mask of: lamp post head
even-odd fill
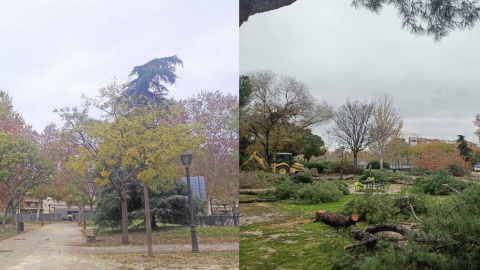
[[[181,157],[181,161],[184,166],[187,166],[191,164],[193,158],[193,154],[190,153],[186,150],[184,150],[181,156],[179,157]]]

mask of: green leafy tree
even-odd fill
[[[470,156],[472,151],[471,147],[470,149],[464,135],[457,135],[458,139],[455,141],[458,143],[457,148],[460,152],[460,155],[465,157],[465,160],[468,161],[470,160]]]
[[[320,136],[316,135],[312,135],[308,136],[304,136],[301,141],[300,148],[300,153],[304,155],[305,160],[306,158],[307,165],[311,157],[315,156],[316,157],[323,155],[327,152],[326,151],[323,147],[325,145],[324,142]]]

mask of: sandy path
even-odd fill
[[[74,222],[57,222],[23,233],[15,237],[0,242],[0,269],[5,270],[48,270],[66,269],[71,270],[112,269],[96,256],[97,254],[146,253],[146,246],[87,247],[82,245],[87,241],[81,232],[81,228]],[[199,245],[200,252],[225,251],[239,251],[238,243],[219,243],[221,244]],[[191,245],[156,245],[153,247],[154,253],[165,253],[169,252],[176,253],[191,252]]]

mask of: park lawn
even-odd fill
[[[314,224],[315,212],[319,210],[326,210],[335,213],[356,195],[343,196],[341,202],[328,203],[317,205],[296,205],[286,202],[247,204],[242,204],[240,211],[242,217],[240,231],[240,269],[330,269],[332,265],[332,258],[344,252],[343,246],[352,242],[341,236],[337,230],[320,222]],[[366,224],[358,221],[357,226],[363,228]]]
[[[211,252],[189,253],[155,253],[153,258],[149,258],[144,254],[135,253],[125,254],[105,254],[91,255],[101,260],[106,269],[118,269],[122,270],[153,269],[176,269],[239,269],[239,256],[237,251],[231,252]]]
[[[152,239],[154,245],[181,244],[187,244],[191,243],[191,235],[189,226],[177,226],[179,225],[161,226],[158,223],[159,227],[152,229]],[[233,242],[238,242],[239,228],[234,226],[220,227],[205,227],[196,226],[198,242],[201,244],[211,244]],[[95,241],[91,243],[87,243],[88,246],[112,246],[121,245],[121,230],[110,230],[100,229]],[[146,228],[131,228],[129,231],[129,244],[134,245],[146,245]],[[91,232],[91,230],[87,230],[87,234]]]

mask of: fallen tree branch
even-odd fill
[[[409,204],[409,205],[414,216],[417,220],[421,222],[421,221],[416,214],[412,205],[413,204]]]
[[[443,186],[451,190],[452,191],[457,193],[460,194],[461,192],[454,188],[449,186],[449,184],[443,184]]]

